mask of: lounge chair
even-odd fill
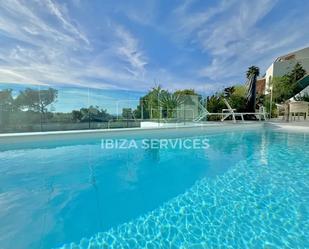
[[[235,112],[236,110],[237,109],[233,109],[225,98],[223,100],[225,104],[227,107],[227,109],[222,109],[222,117],[221,121],[223,121],[227,119],[228,117],[232,116],[233,122],[236,123],[236,116],[240,116],[243,122],[244,120],[244,115],[254,115],[259,117],[257,118],[261,121],[262,116],[266,121],[266,113],[264,107],[261,107],[258,113],[252,113],[254,112],[248,113],[239,113]]]
[[[220,116],[223,114],[219,113],[210,113],[205,107],[203,111],[198,117],[197,117],[192,121],[197,122],[198,122],[202,120],[204,118],[208,116]]]
[[[207,117],[208,116],[220,116],[223,114],[219,113],[213,113],[209,112],[199,101],[198,105],[199,103],[199,108],[203,111],[192,121],[194,122],[198,122]]]

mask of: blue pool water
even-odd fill
[[[309,248],[309,134],[279,132],[263,129],[251,131],[235,131],[215,133],[206,133],[199,131],[199,136],[190,134],[188,139],[199,138],[209,138],[209,148],[189,149],[180,148],[146,149],[141,147],[128,149],[101,149],[101,138],[29,143],[14,145],[1,145],[0,154],[0,249],[107,248],[303,248]],[[159,136],[165,138],[185,138],[185,132],[176,132]],[[142,142],[141,137],[136,141],[139,146]]]

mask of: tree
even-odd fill
[[[98,106],[92,106],[92,105],[88,107],[90,108],[82,108],[80,109],[81,117],[80,121],[83,122],[97,122],[108,121],[111,117],[111,115],[107,113],[107,110],[100,109]],[[76,113],[75,115],[77,115]]]
[[[140,97],[140,102],[137,106],[137,107],[133,112],[134,117],[139,118],[148,119],[149,117],[149,111],[145,104],[146,102],[143,96],[141,99]]]
[[[273,98],[274,102],[279,103],[281,103],[292,97],[294,92],[294,84],[291,83],[290,78],[289,76],[285,75],[286,76],[278,77],[274,77],[272,81],[273,89]]]
[[[88,125],[90,129],[91,123],[92,122],[106,122],[112,118],[113,117],[109,114],[108,114],[107,110],[101,109],[97,106],[92,106],[92,105],[88,107],[90,108],[82,108],[79,110],[73,110],[71,114],[72,115],[72,119],[76,122],[76,121],[81,122],[88,122]]]
[[[250,66],[252,67],[249,67],[246,73],[247,80],[248,79],[252,76],[252,75],[256,77],[259,76],[260,72],[259,68],[255,66]]]
[[[207,110],[211,113],[221,113],[222,111],[222,109],[226,108],[226,107],[223,101],[223,94],[221,93],[215,93],[214,95],[207,97]]]
[[[122,111],[122,117],[126,122],[127,127],[129,127],[129,120],[132,120],[134,116],[133,117],[133,113],[132,108],[123,108]]]
[[[48,90],[37,90],[29,88],[24,89],[26,90],[21,91],[17,98],[16,99],[16,103],[19,108],[22,109],[32,110],[33,111],[42,113],[44,115],[47,111],[47,106],[51,105],[57,98],[58,94],[58,90],[51,88],[46,89]]]
[[[239,112],[245,111],[246,109],[246,87],[244,86],[237,85],[232,87],[233,89],[233,90],[228,99],[229,102],[231,106],[237,110]]]
[[[159,85],[155,87],[154,87],[144,96],[140,98],[140,103],[137,107],[137,109],[133,112],[135,117],[138,118],[142,118],[146,119],[151,118],[159,118],[160,116],[160,105],[159,100],[161,95],[166,91],[162,89],[160,85]]]
[[[140,98],[140,103],[137,107],[133,112],[135,117],[138,118],[148,119],[149,118],[160,118],[162,114],[167,117],[171,117],[173,116],[172,112],[180,105],[184,102],[186,96],[191,96],[193,95],[201,97],[200,95],[196,93],[193,89],[176,90],[173,94],[161,88],[161,86],[156,86],[149,91],[146,95]]]
[[[232,107],[236,109],[238,112],[242,112],[246,110],[246,97],[247,91],[245,86],[243,85],[233,85],[233,86],[225,88],[222,92],[218,92],[211,96],[207,97],[207,104],[205,105],[208,111],[212,113],[221,113],[222,109],[226,109],[227,108],[224,102],[223,103],[223,98],[226,98]],[[214,115],[207,117],[211,120],[217,120],[221,118],[221,115],[215,116]]]
[[[0,91],[0,126],[9,122],[9,113],[12,112],[14,105],[14,100],[12,96],[12,90],[10,89],[5,89]]]
[[[177,90],[174,92],[175,94],[184,95],[198,95],[195,91],[194,89],[185,89],[181,90]]]
[[[288,74],[287,75],[287,76],[292,84],[296,82],[302,78],[304,75],[305,77],[306,72],[305,70],[299,62],[297,62],[290,73]]]
[[[173,118],[175,112],[180,105],[184,103],[185,99],[185,95],[179,91],[174,93],[170,93],[166,91],[160,95],[159,103],[165,115],[164,116],[168,118]]]
[[[233,88],[234,88],[234,92],[231,94],[239,96],[246,97],[246,86],[244,85],[234,85]]]
[[[304,89],[299,84],[298,86],[298,81],[302,78],[303,78],[306,73],[306,72],[302,67],[300,63],[296,63],[291,72],[281,77],[274,77],[272,81],[273,89],[273,97],[275,102],[280,103],[285,101],[291,98]]]
[[[160,117],[160,113],[159,98],[163,91],[160,85],[157,86],[151,89],[143,99],[144,101],[144,105],[145,109],[149,112],[149,117],[152,118],[158,118]]]
[[[78,122],[76,121],[81,121],[83,116],[81,112],[82,111],[74,110],[72,112],[72,117],[73,121]]]
[[[133,119],[133,115],[132,108],[123,108],[122,111],[122,117],[125,119]]]
[[[22,110],[26,109],[27,111],[31,111],[40,113],[40,117],[41,131],[43,130],[43,122],[46,118],[47,108],[50,105],[52,108],[52,103],[56,100],[58,95],[58,91],[57,90],[52,88],[48,88],[47,90],[37,90],[29,88],[24,89],[26,90],[21,91],[17,98],[15,100],[16,105],[18,109]]]
[[[0,111],[12,111],[14,104],[14,100],[12,96],[12,89],[5,89],[0,91]]]
[[[258,67],[254,66],[250,66],[252,67],[249,67],[247,72],[246,75],[248,80],[247,83],[248,90],[247,93],[247,99],[246,110],[249,112],[255,112],[256,104],[256,82],[260,72]]]
[[[246,87],[243,85],[235,85],[224,89],[222,95],[223,97],[228,99],[228,101],[233,108],[237,109],[238,112],[245,111],[246,107]]]
[[[235,91],[235,87],[233,86],[229,87],[228,87],[223,90],[223,93],[224,97],[229,98]]]

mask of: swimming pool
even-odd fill
[[[297,248],[309,248],[309,226],[308,216],[309,198],[309,134],[305,133],[281,132],[270,129],[260,128],[209,132],[205,129],[196,128],[190,131],[171,129],[165,132],[161,131],[133,134],[124,132],[110,137],[114,139],[135,139],[137,146],[133,148],[121,149],[117,148],[103,149],[101,136],[43,141],[1,144],[0,155],[0,249],[101,248]],[[209,148],[144,148],[141,142],[145,139],[190,139],[207,139]]]

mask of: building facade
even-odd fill
[[[271,80],[275,77],[282,76],[288,73],[292,70],[296,63],[300,63],[307,73],[309,72],[309,47],[302,49],[282,56],[278,57],[270,66],[266,71],[265,80],[265,94],[269,94],[271,84]]]
[[[256,92],[258,95],[262,95],[265,94],[265,90],[266,80],[265,78],[260,78],[262,79],[257,79],[256,88]]]

